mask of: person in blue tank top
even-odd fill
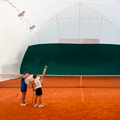
[[[25,82],[25,78],[29,77],[29,73],[27,72],[28,71],[24,72],[24,74],[21,78],[21,87],[20,85],[22,94],[22,100],[21,98],[22,101],[21,106],[26,106],[28,104],[26,103],[25,102],[25,98],[27,90],[27,84]]]

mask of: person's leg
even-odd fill
[[[26,92],[24,92],[24,104],[25,102]]]
[[[25,97],[25,93],[26,92],[22,91],[22,97],[21,102],[24,103]]]
[[[38,95],[36,95],[35,100],[34,108],[35,107],[37,107],[37,99]]]
[[[21,106],[26,106],[27,104],[25,102],[25,98],[26,92],[24,91],[22,91],[22,96],[21,103],[22,101]]]
[[[38,95],[36,95],[35,100],[35,105],[37,103],[37,99]]]
[[[37,107],[43,107],[43,105],[41,103],[41,95],[39,95],[39,106]]]
[[[39,95],[39,104],[41,104],[41,95]]]

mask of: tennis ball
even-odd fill
[[[33,91],[36,91],[36,88],[34,86]]]
[[[45,66],[46,68],[48,67],[46,66]]]

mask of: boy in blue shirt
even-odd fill
[[[21,87],[22,97],[21,101],[22,100],[21,106],[26,106],[28,104],[26,103],[25,102],[25,98],[27,90],[27,84],[25,82],[25,78],[29,77],[29,73],[27,72],[28,71],[24,72],[24,74],[21,78]]]

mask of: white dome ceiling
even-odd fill
[[[2,0],[0,2],[0,59],[0,73],[19,73],[20,67],[21,62],[25,52],[31,41],[34,37],[36,34],[42,27],[44,25],[50,20],[57,15],[63,11],[75,5],[80,4],[84,5],[90,8],[98,13],[111,22],[112,25],[119,31],[120,31],[120,0],[10,0],[5,2]],[[26,14],[27,22],[25,19],[21,20],[18,16],[18,9],[21,13],[24,10]],[[29,28],[30,26],[28,22],[32,25],[36,25],[36,31],[30,32]],[[13,5],[9,4],[10,1]]]
[[[54,17],[50,20],[44,25],[41,28],[34,36],[30,44],[31,45],[37,44],[54,43],[67,43],[86,44],[120,44],[120,32],[118,28],[111,22],[102,15],[94,10],[82,4],[77,4],[63,11]]]

